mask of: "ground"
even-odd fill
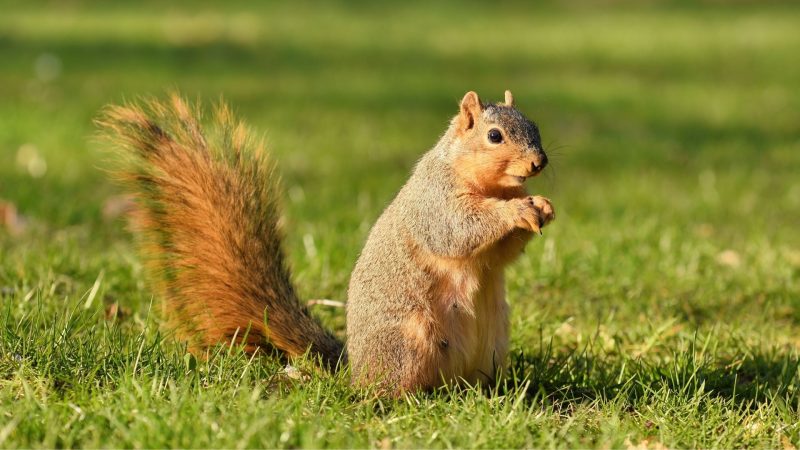
[[[530,7],[523,3],[401,3],[385,8],[368,2],[258,6],[234,2],[219,3],[10,3],[0,13],[0,195],[4,211],[0,233],[0,447],[771,447],[792,448],[800,443],[800,111],[800,9],[796,3],[571,2]],[[176,89],[209,105],[222,96],[268,143],[283,176],[287,250],[301,297],[345,300],[349,273],[372,223],[403,182],[417,158],[437,140],[465,91],[476,90],[484,99],[497,101],[511,88],[519,108],[538,123],[552,165],[529,184],[531,191],[552,198],[558,218],[507,273],[507,291],[512,310],[512,354],[506,381],[488,389],[452,389],[387,401],[349,387],[345,377],[317,373],[303,360],[287,375],[282,360],[265,356],[252,359],[226,346],[208,361],[195,360],[159,326],[158,301],[149,289],[124,220],[115,213],[120,192],[104,172],[109,157],[91,123],[104,105]],[[317,305],[312,310],[342,336],[344,311]]]

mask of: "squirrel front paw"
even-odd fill
[[[541,229],[555,218],[553,207],[549,199],[541,196],[529,196],[524,198],[518,199],[519,203],[519,216],[515,226],[524,229],[537,233],[542,234]]]

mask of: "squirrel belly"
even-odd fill
[[[347,347],[313,317],[298,298],[282,250],[276,175],[265,151],[223,105],[217,108],[211,127],[204,131],[198,123],[199,112],[174,95],[169,102],[150,101],[145,104],[110,107],[98,122],[124,162],[116,174],[138,200],[133,223],[152,286],[162,300],[170,327],[199,354],[220,343],[240,342],[248,352],[274,347],[291,357],[308,353],[332,371],[349,361],[354,385],[378,383],[391,395],[463,380],[470,383],[491,381],[504,365],[508,347],[508,306],[505,301],[504,268],[520,255],[529,239],[555,218],[551,203],[543,197],[528,195],[523,186],[525,179],[538,175],[547,164],[537,127],[514,107],[508,90],[504,103],[484,104],[473,91],[464,95],[458,113],[436,146],[421,158],[408,181],[375,223],[351,275],[347,306]]]

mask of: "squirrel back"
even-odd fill
[[[223,103],[216,108],[212,128],[203,131],[198,123],[199,113],[174,94],[168,103],[152,100],[139,105],[111,106],[98,122],[113,146],[118,149],[125,163],[117,175],[136,196],[137,206],[133,223],[139,237],[153,284],[164,301],[167,319],[180,338],[188,341],[192,352],[202,352],[215,344],[233,341],[244,344],[246,351],[274,347],[293,357],[307,352],[321,359],[326,367],[334,369],[343,357],[343,344],[321,326],[298,299],[284,258],[279,227],[278,178],[262,143],[253,140],[244,126],[234,120],[228,108]]]

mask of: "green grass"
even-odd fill
[[[14,203],[29,222],[22,235],[0,230],[0,447],[624,447],[646,442],[674,447],[783,447],[800,445],[800,51],[800,8],[794,3],[570,3],[529,8],[521,3],[455,5],[403,2],[383,10],[369,3],[256,7],[226,1],[224,11],[210,4],[108,3],[3,4],[0,23],[0,199]],[[101,170],[108,155],[93,138],[92,119],[105,104],[173,89],[212,102],[223,95],[253,128],[264,132],[284,177],[287,248],[302,297],[345,299],[348,276],[371,224],[404,181],[416,159],[436,141],[467,89],[496,101],[510,87],[520,108],[539,123],[552,163],[544,176],[530,182],[531,191],[551,197],[559,217],[508,272],[507,292],[512,308],[512,354],[508,380],[490,390],[456,389],[386,401],[348,387],[347,377],[318,374],[301,360],[305,378],[288,378],[279,359],[263,356],[253,360],[225,346],[210,361],[195,361],[158,326],[157,308],[123,221],[102,219],[103,203],[119,192]],[[344,333],[344,311],[319,307],[315,310],[339,335]],[[113,321],[104,319],[104,305],[118,302],[133,313]],[[44,174],[30,165],[31,154],[47,163]]]

